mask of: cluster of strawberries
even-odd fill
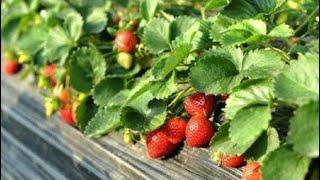
[[[187,121],[180,117],[175,117],[171,118],[160,128],[148,134],[146,139],[147,151],[150,158],[154,159],[169,155],[170,154],[177,149],[178,145],[185,139],[188,146],[191,147],[204,147],[208,145],[214,135],[215,131],[213,123],[209,119],[215,107],[215,97],[212,95],[206,95],[203,93],[195,93],[187,98],[184,102],[184,109],[191,117],[189,121]],[[245,168],[242,180],[262,180],[260,169],[260,166],[258,162],[252,161],[253,162],[248,162]],[[243,156],[220,154],[218,161],[223,167],[238,167],[245,164],[245,160]],[[229,96],[226,95],[220,98],[225,101]]]

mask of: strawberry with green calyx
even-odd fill
[[[170,142],[168,137],[166,134],[165,130],[162,128],[155,130],[148,134],[147,137],[146,141],[147,151],[150,158],[154,159],[169,155],[170,154],[176,149],[177,145]]]
[[[54,87],[56,84],[56,79],[55,75],[56,71],[56,65],[54,64],[49,64],[45,66],[43,70],[43,74],[47,77],[49,77],[51,86]]]
[[[245,162],[245,160],[243,156],[231,155],[222,154],[220,157],[220,161],[222,166],[227,167],[234,168],[242,166]]]
[[[138,39],[134,32],[128,31],[118,31],[115,38],[115,45],[119,52],[124,52],[129,53],[134,51],[136,46],[138,43]]]
[[[225,95],[221,95],[221,99],[223,102],[227,102],[225,101],[229,98],[230,94],[223,94]]]
[[[67,88],[63,89],[59,94],[59,98],[62,103],[66,104],[70,102],[71,100],[71,90]]]
[[[8,75],[13,75],[17,73],[21,70],[22,66],[21,64],[16,61],[8,59],[5,59],[4,62],[4,72]]]
[[[263,180],[261,171],[261,167],[259,163],[255,161],[250,161],[252,162],[248,162],[246,166],[244,167],[243,174],[241,178],[241,180]]]
[[[181,142],[185,139],[185,130],[187,125],[187,121],[184,119],[180,117],[175,117],[168,119],[163,128],[170,142],[174,144],[177,144]]]
[[[120,52],[117,57],[117,61],[120,65],[122,67],[127,70],[131,68],[133,60],[132,55],[128,53],[122,52]]]
[[[199,115],[192,116],[192,118],[188,121],[186,129],[186,141],[189,147],[203,147],[208,145],[215,132],[213,124],[203,115],[201,114],[197,114]]]
[[[60,100],[58,98],[52,97],[54,98],[50,97],[46,97],[48,98],[45,98],[44,103],[45,101],[44,105],[47,118],[48,117],[50,116],[59,109],[60,105]]]
[[[184,106],[185,110],[190,116],[199,115],[203,115],[207,117],[210,117],[214,108],[215,102],[215,97],[212,95],[206,95],[203,93],[198,92],[189,96],[184,102]]]
[[[116,15],[113,20],[113,25],[119,25],[119,23],[121,19],[119,15]]]

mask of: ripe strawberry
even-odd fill
[[[114,17],[113,22],[114,25],[118,25],[121,19],[120,16],[119,17],[118,15]]]
[[[262,180],[262,177],[260,165],[258,162],[254,161],[253,162],[249,162],[244,168],[242,178],[241,176],[241,180]]]
[[[146,141],[147,148],[148,154],[152,159],[160,158],[160,157],[168,155],[173,152],[176,148],[176,145],[170,142],[164,130],[165,129],[160,128],[148,134]]]
[[[115,44],[117,48],[120,52],[125,52],[129,53],[135,50],[136,44],[138,43],[138,39],[134,33],[130,31],[121,31],[117,33],[115,40]]]
[[[221,96],[221,101],[222,99],[225,103],[228,98],[229,98],[229,94],[225,94]]]
[[[56,84],[56,79],[55,75],[56,71],[56,65],[54,64],[49,64],[45,66],[43,70],[44,75],[50,78],[50,83],[53,88]]]
[[[195,115],[188,121],[186,129],[186,141],[189,147],[200,147],[208,145],[211,139],[214,134],[214,128],[212,123],[203,115]]]
[[[70,100],[70,93],[69,89],[64,89],[60,92],[59,97],[60,101],[65,104],[67,104]]]
[[[243,156],[229,155],[223,154],[225,155],[221,155],[220,159],[222,166],[227,167],[238,167],[244,164],[245,160]]]
[[[205,115],[206,117],[210,116],[214,108],[215,97],[212,95],[207,95],[207,97],[204,93],[200,93],[198,92],[188,97],[184,102],[184,108],[187,113],[191,116],[197,115],[198,114]]]
[[[63,105],[61,109],[60,107],[60,115],[64,122],[65,122],[70,125],[75,126],[75,122],[72,112],[72,105],[68,104],[64,105]]]
[[[174,144],[177,144],[181,142],[185,139],[185,130],[187,125],[187,121],[180,117],[174,117],[170,119],[169,119],[163,127],[165,132],[168,137],[169,141]]]
[[[13,75],[17,73],[21,70],[22,66],[22,65],[15,61],[7,59],[5,59],[4,64],[4,72],[8,75]]]

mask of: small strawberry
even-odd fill
[[[207,95],[207,97],[204,93],[200,93],[198,92],[188,97],[184,102],[184,107],[186,112],[191,116],[193,116],[199,114],[205,115],[206,117],[210,116],[214,108],[215,97],[212,95]]]
[[[214,130],[213,124],[203,115],[195,115],[188,121],[186,129],[186,141],[189,147],[200,147],[208,145],[215,131]]]
[[[113,22],[114,25],[119,25],[120,19],[121,21],[120,15],[119,17],[118,15],[114,17]]]
[[[227,167],[238,167],[244,164],[245,160],[243,156],[232,155],[228,155],[225,154],[221,155],[220,159],[221,163],[222,166]]]
[[[70,90],[68,89],[64,89],[60,92],[59,97],[60,101],[65,104],[67,104],[70,100]]]
[[[247,164],[244,168],[242,178],[241,176],[241,180],[262,180],[261,168],[259,163],[255,161],[254,161],[247,163]]]
[[[138,39],[134,33],[130,31],[121,31],[117,33],[115,40],[115,44],[117,48],[120,52],[124,52],[129,53],[135,50],[136,44],[138,43]]]
[[[70,104],[66,104],[61,107],[59,113],[60,111],[60,115],[64,122],[65,122],[70,125],[75,126],[75,122],[72,112],[72,105]]]
[[[131,59],[133,59],[131,54],[123,52],[120,52],[117,57],[117,61],[123,68],[127,70],[131,68],[133,60]]]
[[[54,87],[56,84],[56,79],[55,75],[56,71],[56,65],[54,64],[49,64],[45,66],[43,70],[43,74],[47,77],[49,77],[51,86]]]
[[[225,101],[229,98],[229,94],[225,94],[221,96],[221,100],[225,102],[227,102]]]
[[[170,142],[164,130],[165,129],[160,128],[148,134],[146,141],[147,148],[148,154],[150,157],[150,158],[154,159],[162,157],[170,154],[176,149],[176,145]]]
[[[7,59],[5,59],[4,64],[4,72],[8,75],[13,75],[17,73],[21,70],[22,66],[21,64],[20,64],[16,61],[11,60]]]
[[[169,119],[163,127],[165,132],[168,137],[169,141],[174,144],[177,144],[181,142],[185,139],[185,130],[187,125],[187,121],[180,117],[174,117],[170,119]]]

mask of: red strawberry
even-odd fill
[[[45,66],[43,70],[43,72],[45,76],[50,78],[50,83],[53,88],[56,84],[56,79],[55,75],[56,71],[56,65],[54,64],[49,64]]]
[[[186,141],[189,147],[200,147],[208,145],[211,139],[214,134],[214,129],[213,125],[205,116],[201,115],[195,115],[188,121],[186,129]]]
[[[241,180],[262,180],[262,177],[260,165],[258,162],[254,161],[253,162],[249,162],[244,168],[242,178],[241,176]]]
[[[181,142],[185,139],[185,130],[187,125],[187,121],[180,117],[174,117],[170,119],[169,119],[164,126],[164,130],[166,134],[167,135],[170,142],[174,144],[177,144]]]
[[[4,62],[4,72],[8,75],[13,75],[17,73],[21,70],[22,66],[21,64],[20,64],[16,61],[11,60],[7,59]]]
[[[164,130],[165,129],[160,128],[148,134],[146,141],[147,148],[148,154],[152,159],[160,158],[160,157],[168,155],[174,151],[176,147],[176,145],[170,142]]]
[[[225,94],[221,96],[221,98],[225,103],[228,98],[229,98],[229,94]]]
[[[113,23],[114,25],[118,25],[121,19],[120,16],[115,16],[114,20],[113,18]]]
[[[135,50],[136,44],[138,43],[138,39],[134,33],[130,31],[121,31],[117,33],[115,40],[115,44],[117,48],[120,52],[125,52],[129,53]]]
[[[72,105],[69,104],[63,105],[62,109],[61,107],[60,109],[60,115],[64,122],[65,122],[70,125],[75,126],[75,122],[72,111]]]
[[[199,93],[199,92],[190,96],[185,100],[184,105],[185,111],[191,116],[193,116],[199,114],[205,115],[206,117],[210,116],[214,108],[215,97],[212,95],[207,95],[207,96],[203,93]]]
[[[221,155],[220,159],[222,166],[227,167],[238,167],[244,164],[245,160],[243,156],[229,155]]]
[[[67,104],[70,100],[70,93],[69,89],[63,89],[59,95],[59,98],[62,103]]]

